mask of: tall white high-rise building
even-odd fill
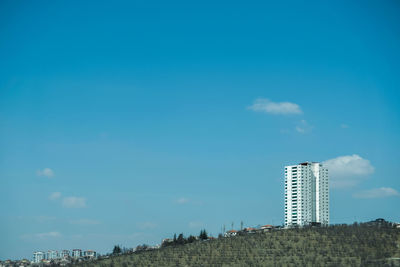
[[[285,166],[285,227],[302,226],[314,224],[329,225],[329,188],[328,169],[324,167],[321,163],[315,162],[306,162],[295,165]]]

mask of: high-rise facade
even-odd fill
[[[49,250],[47,253],[47,258],[48,260],[57,259],[58,257],[58,252],[54,250]]]
[[[33,262],[36,263],[40,263],[41,261],[46,259],[46,253],[41,251],[36,251],[38,252],[34,252],[33,255]]]
[[[70,255],[70,251],[68,250],[62,250],[59,255],[60,255],[60,258],[68,258]]]
[[[72,252],[72,257],[74,258],[78,258],[83,256],[82,254],[82,250],[80,249],[73,249]]]
[[[329,182],[328,169],[324,167],[321,163],[315,162],[306,162],[295,165],[285,166],[285,227],[302,226],[314,224],[329,225]]]

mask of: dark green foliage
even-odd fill
[[[138,252],[147,250],[149,246],[145,244],[141,245],[139,245],[137,246],[135,251],[137,251]]]
[[[201,230],[200,233],[199,237],[201,240],[205,240],[208,239],[208,235],[205,229],[203,230]]]
[[[192,243],[196,241],[196,237],[195,237],[191,235],[190,235],[187,240],[187,243]]]
[[[180,245],[182,245],[186,243],[186,239],[183,237],[183,233],[182,233],[178,236],[177,240],[177,244]]]
[[[195,241],[190,236],[186,244],[163,247],[160,249],[148,250],[97,261],[96,267],[104,264],[110,266],[113,260],[114,267],[131,266],[399,266],[400,261],[395,259],[400,257],[400,230],[394,228],[357,225],[348,226],[344,225],[338,226],[275,230],[270,232],[251,234],[240,236],[203,241]],[[200,235],[207,234],[203,229]],[[180,240],[179,235],[176,241]],[[193,240],[190,244],[189,240]]]
[[[122,253],[120,252],[122,251],[119,245],[115,245],[113,249],[113,252],[111,253],[116,254]]]

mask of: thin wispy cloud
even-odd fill
[[[247,108],[256,112],[261,112],[278,115],[297,114],[301,114],[303,113],[299,105],[291,102],[274,102],[266,98],[259,98],[254,101],[253,105],[252,105]]]
[[[39,238],[49,238],[49,237],[53,238],[57,237],[61,237],[61,233],[54,231],[55,232],[39,233],[35,235],[35,236]]]
[[[62,194],[59,192],[54,192],[50,194],[49,199],[52,200],[56,200],[60,198]]]
[[[366,199],[380,198],[393,197],[400,197],[400,193],[396,190],[392,188],[388,187],[380,187],[382,188],[378,188],[367,190],[361,191],[353,194],[354,199],[355,198]]]
[[[309,133],[311,132],[313,127],[308,124],[306,120],[301,120],[295,128],[295,130],[299,133],[304,134]]]
[[[182,197],[176,200],[177,205],[178,204],[185,204],[189,202],[189,199],[184,197]]]
[[[329,175],[331,179],[331,186],[335,188],[346,187],[350,187],[354,186],[360,182],[364,177],[373,173],[375,169],[372,165],[369,160],[363,158],[356,154],[351,155],[341,156],[335,158],[324,161],[323,164],[327,167],[329,171]]]
[[[101,223],[101,222],[97,220],[87,219],[79,219],[75,220],[70,220],[69,222],[70,224],[79,225],[97,225]]]
[[[70,196],[72,197],[65,197],[62,202],[62,205],[67,208],[85,208],[86,206],[86,198],[82,197]]]
[[[344,129],[346,129],[350,127],[346,124],[341,124],[340,127]]]
[[[142,230],[151,229],[155,229],[158,225],[156,223],[150,222],[143,222],[141,223],[137,223],[137,227]]]
[[[295,128],[297,132],[301,133],[305,133],[305,129],[301,127],[298,126]]]
[[[55,221],[57,218],[53,216],[37,216],[33,218],[36,219],[34,220],[40,223],[43,223]]]
[[[53,201],[58,201],[60,200],[63,207],[68,208],[85,208],[86,206],[86,198],[82,197],[72,196],[62,198],[62,193],[60,192],[54,192],[50,194],[48,198]]]
[[[41,240],[48,239],[52,239],[61,237],[63,235],[59,232],[57,231],[53,231],[51,232],[46,232],[42,233],[30,234],[23,235],[19,238],[24,239],[30,239],[35,240],[39,239]]]
[[[36,176],[42,176],[50,178],[54,176],[55,175],[53,170],[49,168],[45,168],[42,170],[37,170],[36,174],[38,175]]]

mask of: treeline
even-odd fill
[[[172,239],[167,238],[163,240],[160,247],[155,248],[146,244],[139,245],[134,249],[121,248],[119,245],[115,245],[113,249],[111,254],[106,254],[109,256],[114,256],[124,254],[133,254],[131,253],[146,251],[171,246],[176,246],[188,244],[198,241],[207,240],[213,237],[209,237],[207,232],[204,228],[204,230],[201,230],[199,236],[195,236],[191,235],[190,236],[186,238],[183,234],[184,233],[179,234],[177,238],[176,234],[175,233]]]
[[[395,259],[400,257],[400,229],[364,224],[356,224],[351,226],[343,225],[326,227],[287,229],[277,230],[265,233],[258,233],[226,238],[220,238],[213,240],[193,242],[182,245],[178,243],[180,234],[176,239],[175,245],[164,246],[159,249],[151,250],[109,258],[90,263],[83,263],[84,266],[111,266],[115,267],[138,266],[400,266],[399,261]]]
[[[209,238],[207,233],[205,229],[203,230],[201,230],[199,236],[195,236],[191,235],[189,237],[185,238],[182,232],[178,237],[177,238],[175,233],[174,236],[172,240],[170,239],[166,239],[162,242],[161,247],[164,247],[182,245],[192,243],[199,240],[206,240]]]

